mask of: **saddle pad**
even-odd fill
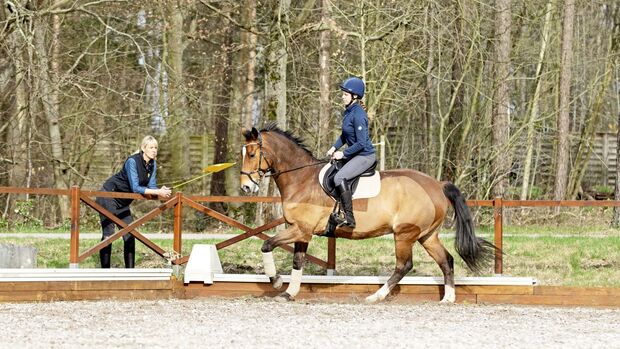
[[[353,194],[352,199],[372,198],[378,195],[381,188],[381,184],[380,175],[378,171],[374,171],[374,175],[370,176],[360,177],[356,188]],[[325,190],[323,186],[323,179],[327,170],[330,168],[331,164],[326,164],[319,173],[318,179],[321,186]]]

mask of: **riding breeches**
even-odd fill
[[[354,157],[350,160],[338,171],[334,177],[334,185],[339,186],[343,180],[349,181],[362,173],[370,167],[376,160],[376,156],[374,153],[369,155],[358,155]]]

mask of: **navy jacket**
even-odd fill
[[[370,139],[368,124],[368,118],[366,112],[359,103],[355,102],[348,106],[343,113],[342,128],[342,133],[333,146],[337,150],[345,144],[349,147],[343,151],[344,157],[349,158],[349,159],[357,155],[369,155],[375,153],[375,149]]]
[[[137,193],[144,194],[146,188],[156,189],[156,160],[151,160],[146,164],[143,158],[143,152],[142,151],[130,156],[125,162],[123,168],[117,173],[112,176],[104,183],[103,188],[106,191]],[[114,198],[116,211],[121,211],[129,206],[134,199]]]

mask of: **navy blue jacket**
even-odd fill
[[[104,183],[103,188],[106,191],[134,193],[144,194],[146,188],[156,189],[156,160],[151,160],[146,164],[143,158],[143,152],[141,151],[132,155],[126,160],[122,169],[117,173],[112,176]],[[114,198],[117,210],[128,206],[134,199]]]
[[[343,153],[345,158],[351,158],[357,155],[369,155],[375,153],[375,149],[370,139],[368,124],[368,118],[366,112],[358,102],[349,105],[343,113],[342,128],[342,133],[333,146],[337,150],[346,143],[348,147]]]

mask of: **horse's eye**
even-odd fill
[[[255,157],[255,153],[248,154],[250,155],[250,158],[254,158]]]

